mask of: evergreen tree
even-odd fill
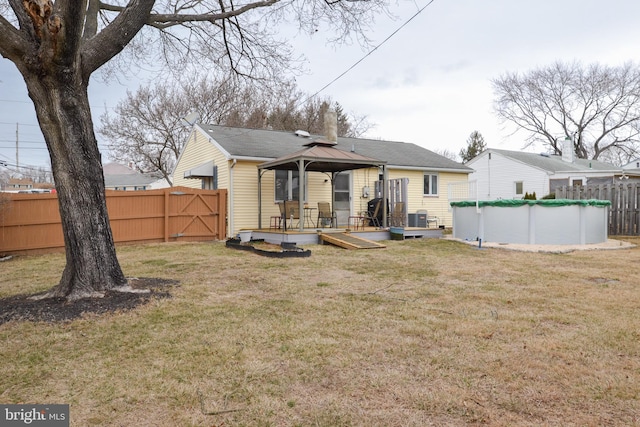
[[[465,163],[477,156],[487,148],[484,139],[481,134],[477,131],[473,131],[470,135],[467,141],[467,145],[466,150],[464,147],[460,152],[460,156],[462,159],[463,163]]]

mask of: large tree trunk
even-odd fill
[[[37,117],[49,151],[52,169],[57,191],[66,252],[66,265],[59,283],[47,295],[73,299],[100,295],[109,289],[130,290],[117,259],[107,209],[102,165],[91,117],[87,91],[91,73],[120,52],[142,27],[148,19],[154,0],[132,0],[105,29],[97,35],[93,16],[87,17],[87,12],[97,13],[96,2],[92,1],[89,8],[87,0],[11,0],[10,4],[19,22],[19,30],[0,16],[0,53],[14,62],[25,80],[29,95],[35,106]],[[85,25],[88,32],[83,36]]]
[[[52,76],[26,76],[27,88],[36,108],[36,113],[50,153],[52,169],[56,185],[66,250],[66,265],[59,284],[50,291],[49,296],[58,296],[73,299],[99,295],[110,289],[125,289],[127,281],[118,262],[107,211],[103,171],[96,138],[94,133],[87,93],[88,84],[78,73],[69,68],[56,73]]]

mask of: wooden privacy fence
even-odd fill
[[[608,233],[611,235],[640,235],[640,183],[636,182],[620,182],[622,183],[566,187],[562,187],[556,190],[556,198],[577,199],[589,199],[608,200],[612,203],[609,209],[609,224]]]
[[[183,187],[173,187],[159,190],[137,191],[106,191],[107,204],[113,235],[116,243],[222,240],[226,238],[226,220],[227,194],[226,190],[201,190]],[[11,254],[58,251],[65,247],[56,194],[19,194],[1,193],[0,198],[0,254]]]

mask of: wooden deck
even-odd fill
[[[377,242],[359,237],[355,236],[351,233],[345,233],[323,233],[318,236],[321,242],[330,244],[347,249],[368,249],[385,248],[386,246]]]
[[[284,242],[292,242],[298,245],[313,244],[322,244],[321,235],[330,235],[336,233],[340,234],[347,232],[347,228],[331,228],[317,229],[306,229],[301,232],[297,229],[284,231],[280,229],[258,229],[252,230],[252,239],[263,239],[267,242],[277,244]],[[374,227],[364,227],[364,229],[354,230],[350,230],[349,235],[373,241],[392,240],[389,229],[377,229]],[[442,237],[442,229],[430,228],[404,227],[404,239],[425,238],[438,238]]]

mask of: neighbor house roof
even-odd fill
[[[572,162],[564,161],[561,156],[542,153],[535,153],[516,151],[493,149],[488,149],[479,156],[492,152],[542,170],[553,173],[586,172],[619,172],[621,169],[614,165],[596,160],[584,159],[576,159]]]
[[[319,135],[299,136],[293,132],[253,129],[237,128],[213,125],[196,124],[199,129],[206,134],[224,150],[229,158],[243,158],[267,161],[287,156],[301,150],[305,149],[305,144],[325,137]],[[412,143],[371,139],[338,137],[336,149],[385,162],[388,166],[409,167],[467,173],[472,173],[473,169]]]
[[[122,164],[116,163],[107,163],[103,165],[103,171],[104,175],[126,175],[130,174],[131,175],[139,173],[128,166]]]
[[[138,187],[147,186],[159,179],[157,176],[155,176],[144,174],[119,174],[117,175],[105,175],[105,186],[109,188],[116,187],[131,187],[133,186]]]
[[[106,188],[123,187],[139,187],[148,186],[162,178],[162,176],[156,173],[140,173],[132,169],[127,166],[115,163],[108,163],[103,166],[103,171]]]

